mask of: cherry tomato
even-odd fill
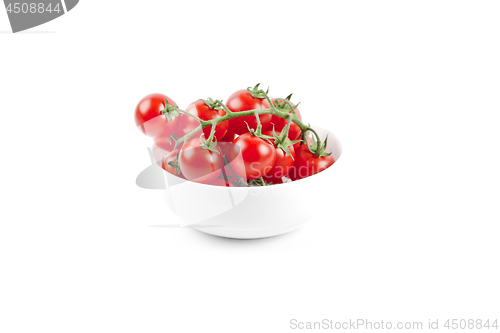
[[[177,129],[179,125],[178,117],[174,118],[169,122],[166,116],[161,113],[165,108],[165,99],[173,106],[178,106],[175,102],[167,96],[162,94],[151,94],[144,97],[138,104],[135,110],[135,122],[142,132],[150,137],[169,136],[173,134]]]
[[[194,129],[199,126],[199,122],[194,118],[184,114],[179,116],[178,117],[179,127],[175,133],[178,139],[189,133]],[[171,137],[161,135],[155,138],[154,141],[156,145],[164,150],[168,151],[172,151],[175,146],[175,140]],[[200,137],[203,132],[200,130],[191,136],[191,138]],[[181,139],[178,144],[177,149],[181,149],[183,144]]]
[[[293,145],[295,150],[303,143],[300,141],[298,142]],[[310,136],[307,141],[309,145],[312,145],[312,140]]]
[[[236,173],[241,177],[249,180],[259,178],[268,173],[272,168],[276,159],[276,150],[274,145],[260,138],[254,136],[250,133],[245,133],[237,137],[233,142],[234,144],[229,153],[231,166]],[[240,154],[243,160],[237,156]]]
[[[192,114],[197,116],[201,119],[206,121],[220,118],[227,114],[225,110],[211,109],[206,103],[201,100],[198,100],[187,106],[186,111]],[[219,142],[225,135],[228,129],[229,123],[228,121],[224,121],[216,125],[215,133],[214,135]],[[203,129],[203,131],[205,138],[209,138],[211,131],[211,126],[210,126]]]
[[[156,138],[155,137],[154,141],[156,145],[157,146],[162,149],[166,151],[170,152],[174,150],[175,142],[172,138],[160,136]],[[178,147],[179,149],[181,148],[179,147]]]
[[[199,121],[189,115],[183,114],[178,117],[179,119],[179,126],[175,133],[178,138],[180,138],[189,133],[193,130],[200,125]],[[200,131],[196,132],[192,137],[199,137],[202,133],[201,129]]]
[[[307,145],[300,145],[295,151],[295,161],[288,175],[292,180],[296,180],[308,177],[323,171],[332,165],[335,161],[331,155],[327,156],[323,156],[319,157],[310,152]]]
[[[201,148],[201,143],[200,138],[193,138],[184,145],[180,151],[179,158],[179,166],[186,179],[197,182],[208,184],[215,180],[220,175],[223,164],[223,160],[222,155],[218,147],[215,148],[215,152],[209,151],[211,150]]]
[[[254,98],[247,90],[243,89],[232,94],[227,100],[226,104],[229,109],[234,112],[238,112],[259,109],[263,109],[267,108],[264,103],[265,99]],[[249,132],[247,125],[256,131],[257,123],[256,117],[253,115],[251,116],[238,117],[229,120],[229,125],[237,135]],[[262,130],[267,129],[271,120],[271,115],[269,114],[258,115],[262,126]]]
[[[246,179],[246,175],[245,166],[241,154],[234,153],[233,151],[238,152],[240,147],[235,147],[236,145],[232,142],[219,141],[217,144],[218,147],[222,153],[222,155],[226,157],[231,166],[231,168],[228,165],[224,165],[220,177],[227,177],[234,181],[235,175],[231,169],[232,168],[242,178]]]
[[[175,165],[176,164],[172,165],[173,163],[177,162],[178,150],[173,150],[163,159],[162,164],[162,168],[168,172],[172,174],[185,179],[185,178],[181,171],[179,174],[176,174],[176,170]]]
[[[236,137],[237,136],[233,129],[229,126],[228,125],[228,129],[224,137],[221,139],[219,140],[218,138],[218,142],[232,142]]]
[[[297,124],[293,123],[290,126],[288,134],[288,136],[291,141],[298,140],[300,136],[301,132],[301,130],[299,126]]]
[[[196,120],[196,119],[185,114],[176,117],[179,126],[175,132],[178,139],[189,133],[193,130],[201,124]],[[154,139],[156,145],[161,148],[167,151],[172,151],[175,145],[175,141],[170,137],[166,135],[168,133],[163,133]],[[191,138],[195,137],[199,137],[203,132],[200,130],[194,134]],[[180,141],[177,148],[180,150],[184,142]]]
[[[229,181],[222,178],[218,178],[216,179],[209,184],[212,185],[219,186],[230,187],[234,187],[234,185]]]
[[[268,129],[272,129],[273,125],[276,132],[281,131],[286,126],[288,122],[283,118],[272,114],[271,122]],[[292,122],[289,129],[288,136],[291,141],[297,140],[301,134],[301,130],[299,126]],[[301,115],[298,109],[295,109],[296,115],[301,121],[302,119]],[[270,107],[266,99],[264,103],[267,109]],[[276,106],[276,98],[271,99],[272,103]],[[282,99],[278,99],[277,102],[282,102]],[[290,102],[292,106],[296,105]],[[281,110],[278,106],[279,111],[285,111]],[[288,113],[292,113],[291,109]]]
[[[288,155],[282,148],[274,147],[276,151],[276,157],[275,162],[271,170],[267,173],[265,177],[276,179],[281,179],[282,177],[287,175],[290,169],[294,163],[295,153],[293,145],[289,145],[288,148],[292,156]],[[272,131],[266,131],[262,133],[265,135],[272,136]],[[274,138],[269,140],[274,144]]]

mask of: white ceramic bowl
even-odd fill
[[[312,213],[305,209],[280,209],[279,206],[296,206],[300,208],[317,203],[317,197],[307,194],[319,187],[331,183],[332,175],[335,171],[335,164],[329,168],[311,177],[292,182],[263,187],[224,187],[208,185],[187,181],[164,171],[158,164],[154,164],[157,174],[162,172],[165,183],[164,188],[161,192],[168,207],[181,218],[182,226],[188,226],[209,234],[230,238],[249,239],[269,237],[286,233],[297,229],[313,217]],[[313,127],[323,140],[328,134],[328,150],[332,151],[333,158],[337,162],[341,154],[341,144],[334,134],[317,127]]]

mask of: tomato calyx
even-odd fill
[[[161,111],[162,115],[165,115],[168,121],[170,122],[176,117],[180,115],[180,112],[178,112],[179,108],[178,106],[170,105],[167,99],[165,99],[165,108],[162,110]]]
[[[290,103],[293,93],[292,93],[284,99],[275,99],[274,102],[275,105],[278,110],[285,112],[293,111],[299,107],[297,106],[301,103],[300,102],[298,103],[294,106]]]
[[[170,136],[166,137],[166,139],[171,146],[173,140],[174,144],[174,148],[172,149],[177,149],[181,143],[185,143],[184,142],[183,138],[178,138],[176,134],[174,133]]]
[[[176,175],[179,175],[181,172],[178,161],[179,161],[179,151],[177,151],[177,156],[175,161],[171,161],[167,163],[167,164],[171,166],[176,170],[174,171]]]
[[[216,149],[217,145],[217,141],[215,137],[213,137],[213,133],[206,141],[203,137],[203,133],[200,137],[200,142],[201,142],[200,146],[202,149],[206,149],[212,152],[220,153],[218,149]]]
[[[211,131],[209,136],[206,141],[205,139],[204,141],[204,136],[203,132],[200,136],[200,142],[201,142],[200,146],[202,149],[206,149],[212,152],[215,152],[220,153],[218,149],[216,149],[217,145],[217,139],[215,136],[216,124],[212,124]],[[203,124],[208,122],[203,121],[199,120],[203,128]]]
[[[205,103],[210,109],[215,110],[221,110],[223,109],[221,105],[222,104],[223,104],[221,100],[213,100],[213,99],[209,97],[207,100],[201,99],[199,100]]]
[[[294,160],[294,158],[289,149],[289,146],[293,146],[296,143],[300,142],[302,140],[292,140],[294,141],[289,140],[287,135],[289,126],[285,127],[285,129],[278,135],[275,131],[274,125],[272,131],[273,136],[269,136],[263,135],[267,139],[273,139],[274,141],[274,146],[281,149]]]
[[[255,87],[251,88],[252,87],[248,87],[247,90],[252,96],[253,97],[261,99],[265,99],[269,91],[269,87],[264,93],[264,90],[258,88],[260,84],[259,82]]]
[[[172,145],[172,140],[174,143],[174,149],[177,149],[181,143],[185,143],[184,142],[183,138],[178,138],[176,134],[175,133],[170,136],[166,138],[170,145],[171,143]]]
[[[306,144],[309,151],[316,156],[320,157],[324,157],[329,156],[333,153],[329,153],[325,152],[327,144],[327,141],[328,137],[326,137],[324,142],[321,145],[321,142],[316,139],[316,136],[312,136],[312,144],[310,147],[307,143],[307,134],[305,137]]]
[[[171,144],[172,144],[172,139],[177,145],[177,139],[178,139],[175,133],[171,135],[172,136],[167,137],[168,142]]]
[[[260,138],[265,141],[271,144],[273,143],[268,139],[271,137],[262,134],[262,127],[260,123],[261,122],[259,122],[256,130],[252,129],[245,121],[246,124],[250,134],[256,137]]]

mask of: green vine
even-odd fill
[[[297,116],[295,110],[298,106],[293,106],[290,102],[291,94],[286,98],[276,98],[275,101],[280,100],[277,108],[272,102],[268,94],[269,88],[265,91],[258,88],[260,84],[246,90],[254,97],[267,100],[270,106],[268,109],[259,109],[237,112],[233,112],[219,100],[213,100],[210,98],[204,102],[210,107],[214,109],[223,109],[227,112],[225,116],[207,121],[203,120],[192,114],[175,106],[170,106],[166,100],[166,107],[163,113],[170,119],[181,114],[185,114],[196,119],[200,125],[180,138],[174,138],[176,143],[175,148],[182,142],[186,143],[195,133],[209,126],[212,126],[210,137],[202,141],[202,148],[213,150],[216,144],[214,136],[215,128],[217,124],[234,118],[255,115],[258,125],[256,130],[249,131],[254,135],[261,137],[266,140],[273,138],[278,141],[277,143],[283,146],[290,143],[290,141],[286,142],[291,122],[295,123],[301,130],[301,139],[303,144],[307,144],[307,132],[312,132],[317,140],[313,140],[313,146],[308,145],[308,149],[317,156],[328,156],[325,152],[326,145],[326,141],[322,144],[318,133],[308,125],[305,125]],[[259,116],[263,114],[269,114],[283,118],[287,120],[287,124],[279,136],[273,137],[263,136],[261,133],[261,125]],[[285,109],[285,112],[279,109]],[[288,113],[291,109],[292,113]],[[292,141],[294,143],[299,141]]]

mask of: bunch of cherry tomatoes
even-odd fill
[[[135,123],[143,133],[153,138],[156,145],[167,153],[162,162],[162,166],[167,172],[188,180],[211,185],[231,187],[236,186],[266,186],[300,179],[311,176],[328,168],[335,162],[330,152],[326,152],[326,139],[322,144],[315,130],[302,123],[302,118],[297,106],[290,101],[291,95],[286,98],[270,98],[267,92],[256,87],[239,90],[230,95],[225,104],[221,100],[200,99],[188,105],[184,111],[170,98],[162,94],[151,94],[141,99],[135,110]]]

